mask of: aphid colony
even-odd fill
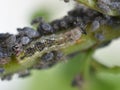
[[[25,64],[23,63],[28,63],[32,60],[38,60],[38,63],[32,66],[32,68],[41,68],[53,65],[55,63],[56,63],[58,55],[60,56],[60,54],[56,54],[56,53],[58,50],[74,44],[75,44],[77,40],[79,40],[82,34],[86,34],[88,33],[86,30],[86,25],[89,23],[91,23],[91,32],[95,32],[100,26],[101,25],[105,24],[114,26],[113,25],[115,22],[115,25],[120,23],[118,18],[111,17],[92,10],[81,6],[77,6],[76,8],[70,11],[69,11],[67,15],[60,19],[58,19],[48,23],[43,20],[43,18],[38,18],[34,19],[31,23],[32,25],[37,24],[37,30],[33,30],[35,29],[29,27],[19,28],[17,29],[18,33],[19,34],[15,35],[7,33],[3,34],[4,33],[0,34],[0,74],[4,73],[5,69],[3,66],[13,60],[10,59],[12,58],[10,57],[15,56],[20,63]],[[101,32],[99,33],[95,33],[94,35],[96,39],[100,40],[104,40],[104,34],[103,36]],[[23,77],[28,75],[27,71],[25,71],[26,73],[25,75],[21,72],[19,76]],[[4,76],[3,79],[7,78],[10,79],[10,77]],[[10,75],[7,76],[11,76],[11,73]]]
[[[63,60],[64,57],[62,56],[64,56],[62,52],[58,51],[50,51],[52,52],[48,52],[44,54],[43,55],[40,59],[40,61],[36,63],[33,67],[33,68],[38,69],[48,68],[51,67],[62,60]]]
[[[42,36],[46,36],[47,35],[52,34],[66,30],[69,30],[73,28],[78,27],[80,28],[82,33],[86,34],[84,21],[78,16],[82,14],[80,13],[77,15],[78,12],[77,11],[79,10],[73,10],[69,12],[67,16],[66,16],[61,19],[55,20],[49,23],[46,22],[42,19],[44,18],[37,18],[33,20],[31,24],[35,24],[37,23],[39,24],[37,28],[37,30],[33,30],[35,29],[29,27],[19,28],[17,29],[18,33],[17,35],[7,34],[9,33],[4,34],[0,34],[0,48],[3,50],[0,50],[0,58],[8,57],[12,55],[12,54],[17,55],[19,55],[23,48],[27,48],[25,47],[31,43],[31,42],[35,42],[34,41]],[[77,17],[73,15],[72,14],[72,13],[76,13]]]
[[[24,57],[27,61],[28,60],[27,57],[31,59],[33,57],[37,58],[42,56],[39,56],[43,53],[48,52],[52,50],[58,50],[65,47],[69,46],[75,43],[76,43],[77,40],[79,40],[82,34],[80,28],[77,27],[73,30],[71,30],[66,32],[62,34],[54,35],[56,34],[45,36],[44,38],[44,36],[39,39],[35,40],[34,42],[30,43],[31,44],[22,51],[22,56],[20,53],[20,57],[21,61],[23,59],[24,61]]]
[[[92,28],[94,31],[99,28],[101,24],[103,24],[107,23],[108,25],[112,25],[113,22],[116,23],[114,22],[119,23],[115,20],[117,19],[110,19],[113,17],[103,15],[103,14],[97,12],[80,6],[77,6],[76,8],[68,12],[68,15],[67,15],[60,19],[55,20],[49,23],[45,22],[42,17],[34,19],[31,24],[38,24],[37,29],[38,30],[33,30],[35,29],[28,27],[20,28],[16,29],[18,30],[18,34],[17,35],[7,34],[9,33],[4,34],[0,34],[0,58],[5,57],[13,55],[11,54],[19,55],[19,54],[22,50],[24,48],[32,42],[36,41],[36,39],[40,38],[40,37],[56,33],[63,31],[73,29],[71,28],[79,27],[81,31],[83,34],[87,34],[86,29],[86,25],[91,22],[93,22],[92,27]]]
[[[97,2],[97,6],[104,12],[111,12],[111,10],[113,10],[119,12],[120,12],[120,1],[118,0],[98,0]]]

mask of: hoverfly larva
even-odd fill
[[[50,51],[57,50],[61,49],[74,44],[76,43],[76,40],[80,39],[80,38],[82,34],[80,28],[79,29],[78,27],[74,29],[66,32],[62,34],[56,34],[58,35],[52,34],[53,35],[44,36],[32,42],[31,43],[28,47],[26,47],[22,53],[24,54],[20,55],[20,56],[21,57],[17,59],[21,59],[20,58],[24,61],[25,60],[33,59],[36,60],[35,58],[37,58],[43,56],[41,55]]]

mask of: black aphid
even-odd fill
[[[3,67],[2,69],[0,66],[0,74],[1,74],[5,71]]]
[[[63,18],[67,23],[69,27],[73,26],[74,18],[74,17],[68,15],[68,16],[63,17]]]
[[[39,62],[35,65],[34,64],[33,68],[38,69],[48,68],[53,66],[58,62],[61,60],[62,60],[63,54],[61,52],[57,51],[53,51],[46,53],[41,57]]]
[[[33,19],[31,23],[31,25],[38,24],[40,24],[44,22],[44,21],[43,17],[38,17],[34,19]]]
[[[105,39],[104,35],[100,33],[96,33],[95,35],[96,39],[99,39],[97,40],[103,41]]]
[[[51,22],[51,24],[55,33],[57,31],[60,30],[59,21],[61,20],[55,20]]]
[[[11,48],[13,45],[14,43],[15,45],[16,40],[16,36],[14,35],[10,35],[6,40],[7,47]]]
[[[59,23],[61,29],[67,29],[68,27],[67,20],[66,22],[63,18],[63,20],[60,20]]]
[[[49,34],[53,33],[53,28],[50,24],[46,23],[41,23],[38,28],[38,32],[42,35],[46,34],[44,35]]]
[[[25,28],[20,29],[22,28],[18,28],[17,31],[18,31],[20,36],[28,36],[30,38],[36,38],[40,36],[38,32],[35,30],[29,27],[23,27]]]
[[[30,41],[30,38],[26,36],[25,36],[21,38],[21,42],[23,45],[27,45]]]
[[[55,56],[55,60],[58,61],[62,60],[64,55],[63,54],[62,52],[58,51],[53,51],[53,52]]]
[[[3,56],[3,50],[0,46],[0,58],[4,57]]]
[[[99,21],[96,20],[92,22],[92,28],[90,28],[94,31],[97,30],[100,26],[100,25]]]
[[[47,53],[43,55],[41,59],[45,61],[49,61],[54,59],[54,53],[52,52],[48,53]]]
[[[4,40],[8,38],[11,34],[7,33],[0,33],[0,40]]]

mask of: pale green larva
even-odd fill
[[[61,34],[54,34],[46,36],[42,36],[42,37],[32,42],[24,49],[23,50],[17,57],[17,60],[22,63],[23,61],[24,63],[27,62],[27,63],[32,60],[37,60],[37,58],[40,58],[43,54],[54,50],[58,50],[72,45],[76,43],[77,40],[79,40],[82,34],[80,28],[76,27],[78,28],[75,28],[71,30]]]

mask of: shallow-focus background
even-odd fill
[[[1,0],[0,3],[0,33],[4,32],[15,33],[13,34],[17,33],[16,30],[17,27],[21,27],[21,28],[25,26],[30,26],[30,23],[31,19],[37,11],[42,11],[44,15],[44,13],[49,14],[49,15],[43,16],[51,20],[57,18],[59,18],[66,14],[66,12],[72,8],[74,4],[75,3],[69,2],[71,3],[65,3],[61,0],[19,0]],[[71,81],[76,73],[80,70],[78,69],[79,65],[79,62],[76,57],[76,59],[73,60],[75,61],[65,62],[61,63],[50,69],[46,70],[37,71],[37,70],[32,71],[32,75],[31,76],[24,79],[19,78],[15,75],[13,79],[10,81],[0,81],[0,89],[3,90],[45,90],[78,90],[75,88],[73,88],[69,85],[71,85]],[[94,57],[98,59],[99,62],[110,67],[116,66],[120,66],[120,54],[119,56],[120,50],[120,40],[116,40],[118,41],[115,41],[106,48],[101,50],[97,51]]]

